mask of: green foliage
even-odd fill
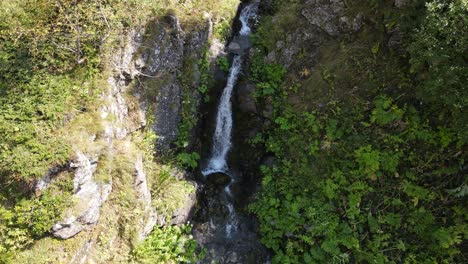
[[[452,123],[467,137],[466,128],[467,118],[468,92],[466,88],[466,81],[468,77],[467,58],[468,54],[466,44],[468,40],[467,30],[468,26],[468,3],[464,0],[454,0],[446,1],[434,0],[427,3],[426,16],[417,30],[409,46],[411,69],[420,81],[416,91],[418,96],[427,106],[434,116],[434,120],[443,124]]]
[[[345,74],[337,68],[322,66],[326,73],[315,77],[322,77],[327,86],[326,97],[322,96],[321,107],[309,93],[291,94],[297,84],[288,81],[295,78],[276,65],[266,65],[263,59],[265,46],[271,42],[273,37],[255,42],[260,48],[251,66],[252,78],[257,84],[257,100],[262,104],[275,106],[269,125],[251,143],[260,145],[276,157],[274,166],[262,166],[261,171],[263,176],[262,189],[250,210],[258,216],[263,243],[274,252],[273,263],[464,263],[463,247],[466,242],[468,212],[462,195],[466,182],[466,140],[456,118],[461,109],[452,109],[445,100],[452,100],[451,96],[437,100],[426,99],[417,91],[426,85],[426,78],[443,78],[435,72],[431,75],[426,74],[430,67],[414,68],[410,69],[408,58],[385,49],[381,40],[376,40],[380,45],[346,53],[341,66],[352,65]],[[432,34],[427,40],[447,40],[459,45],[466,34],[444,38],[451,31],[466,31],[460,15],[461,1],[450,1],[451,5],[433,0],[440,9],[436,12],[437,20],[452,13],[457,9],[456,19],[449,19],[448,25],[456,20],[459,26],[456,30],[449,26],[446,31]],[[459,103],[466,100],[467,96],[455,90],[463,86],[459,76],[453,79],[453,85],[443,91],[441,85],[439,97],[452,92],[457,93]],[[437,67],[456,69],[464,54],[455,59],[453,49]],[[393,17],[384,15],[382,21],[376,15],[372,30],[379,36]],[[319,80],[304,83],[298,90],[312,91]],[[418,52],[426,53],[432,49],[418,46]],[[373,1],[379,9],[385,5],[383,1]],[[273,26],[266,17],[266,27],[272,30]],[[421,30],[430,27],[427,19]],[[344,40],[341,46],[352,45]],[[408,46],[412,52],[415,41]],[[308,96],[302,102],[298,96]],[[360,92],[348,92],[358,88]]]
[[[213,82],[213,78],[210,74],[210,70],[209,51],[205,50],[203,57],[198,63],[199,71],[200,69],[200,83],[198,87],[198,91],[203,95],[205,96],[204,98],[205,102],[208,102],[209,100],[208,92],[210,87],[211,87]]]
[[[48,76],[43,73],[35,76],[27,83],[8,89],[0,100],[0,147],[2,151],[0,158],[0,175],[4,175],[5,179],[29,179],[44,175],[51,164],[61,164],[68,158],[69,148],[59,134],[54,132],[64,119],[64,112],[72,110],[71,106],[80,101],[82,93],[76,84],[67,76]],[[76,97],[72,97],[74,92]],[[18,94],[22,94],[21,98]]]
[[[198,104],[200,103],[198,99],[198,94],[204,95],[205,102],[209,102],[209,97],[208,93],[209,89],[212,85],[213,80],[209,73],[210,62],[209,61],[209,51],[207,47],[204,52],[203,56],[200,60],[196,61],[191,58],[186,58],[184,62],[184,69],[182,74],[179,78],[181,82],[183,90],[182,108],[181,115],[182,119],[178,127],[179,130],[177,139],[175,144],[180,152],[189,146],[190,138],[193,129],[197,123],[199,118],[197,110]],[[196,72],[192,69],[198,67],[200,73],[200,77],[197,88],[193,86],[197,83],[193,82],[197,80]]]
[[[0,172],[2,185],[17,181],[27,181],[45,174],[51,166],[61,164],[69,157],[69,147],[59,133],[59,128],[64,122],[66,112],[70,112],[87,103],[91,95],[92,82],[100,61],[96,54],[101,42],[102,31],[107,28],[97,5],[95,1],[83,1],[75,5],[71,2],[60,2],[44,0],[38,1],[2,1],[0,11],[0,40],[1,44],[0,61],[0,150]]]
[[[11,257],[14,252],[22,249],[32,244],[34,239],[41,237],[49,231],[53,224],[60,220],[63,210],[70,205],[71,191],[65,189],[58,194],[52,189],[33,199],[28,199],[28,197],[19,197],[14,206],[0,206],[0,257],[0,262],[4,262],[8,263],[7,259],[1,259],[5,256],[6,258]],[[2,198],[2,203],[4,202]]]
[[[372,112],[371,118],[371,122],[376,123],[379,125],[384,125],[389,124],[398,120],[400,120],[403,115],[403,110],[399,109],[397,105],[392,105],[392,99],[384,96],[379,96],[375,101],[375,108]]]
[[[251,71],[252,79],[257,82],[256,86],[255,97],[265,96],[269,96],[274,94],[278,92],[280,87],[283,85],[283,79],[285,75],[286,71],[284,68],[277,64],[267,64],[263,63],[263,59],[261,53],[257,52],[253,60],[251,67]]]
[[[194,169],[197,167],[198,167],[198,162],[200,158],[200,155],[196,152],[188,153],[184,152],[177,155],[177,161],[184,167]]]
[[[52,168],[58,168],[70,158],[71,142],[73,147],[87,148],[81,144],[83,137],[99,134],[99,125],[95,124],[93,99],[102,94],[100,81],[108,78],[107,70],[115,51],[121,48],[124,38],[132,28],[144,26],[150,19],[157,19],[170,8],[174,9],[182,23],[195,27],[202,25],[206,26],[207,12],[221,34],[225,34],[226,26],[234,15],[238,0],[217,0],[195,1],[109,0],[97,1],[91,0],[69,1],[35,0],[9,0],[0,2],[0,263],[13,261],[17,251],[31,246],[34,241],[48,234],[51,225],[60,219],[62,210],[69,204],[69,190],[49,190],[37,197],[30,194],[36,179],[43,176]],[[115,196],[111,195],[109,203],[120,210],[118,224],[111,216],[108,222],[117,225],[122,239],[133,240],[135,227],[129,224],[142,215],[135,208],[136,197],[131,188],[123,188],[133,185],[134,157],[130,160],[130,149],[125,149],[125,154],[116,154],[119,142],[114,142],[114,155],[102,155],[96,175],[100,181],[114,177]],[[153,171],[145,170],[155,178],[152,187],[159,184],[158,188],[152,188],[155,208],[169,217],[175,208],[181,204],[186,194],[194,191],[191,185],[173,179],[169,172],[158,174]],[[181,147],[185,148],[188,144],[190,133],[196,121],[196,110],[198,93],[207,94],[210,81],[207,58],[202,58],[199,62],[191,61],[190,72],[198,66],[201,73],[200,87],[184,87],[191,91],[184,93],[184,103]],[[154,149],[148,146],[154,142],[154,134],[148,133],[140,146],[148,157],[154,154]],[[193,166],[194,153],[187,157],[181,156],[181,162],[187,162],[187,166]],[[99,148],[102,141],[98,136],[92,147]],[[180,231],[168,229],[174,235]],[[68,243],[55,241],[63,245]],[[181,234],[178,241],[183,241]],[[136,131],[133,136],[138,137]]]
[[[229,38],[229,35],[231,31],[231,21],[227,20],[228,19],[224,19],[214,25],[213,33],[216,38],[224,42],[225,41]]]
[[[140,263],[194,263],[202,257],[202,255],[196,253],[197,245],[191,234],[191,227],[187,225],[181,226],[167,226],[160,228],[155,228],[151,234],[139,245],[134,249],[133,254],[135,260]]]
[[[222,56],[218,58],[217,58],[216,62],[219,68],[223,71],[227,73],[228,71],[229,73],[230,65],[230,64],[227,57],[226,56]]]

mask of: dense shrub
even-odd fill
[[[8,260],[16,250],[20,250],[32,244],[34,239],[39,238],[47,233],[53,225],[61,218],[63,210],[70,205],[70,188],[59,188],[60,192],[57,194],[57,188],[54,188],[33,199],[24,198],[20,198],[14,206],[6,206],[0,205],[0,263],[10,263]],[[6,198],[0,195],[0,202],[5,202]]]
[[[155,228],[151,234],[133,251],[134,259],[141,263],[194,263],[202,256],[196,253],[197,245],[195,241],[190,234],[191,230],[190,226],[167,226],[160,228]]]
[[[250,208],[259,218],[263,243],[275,253],[273,261],[279,263],[466,263],[463,251],[467,235],[466,180],[466,129],[461,129],[466,111],[466,64],[464,39],[466,35],[466,3],[462,1],[432,1],[428,6],[427,13],[413,39],[408,43],[410,59],[390,51],[371,49],[350,55],[345,62],[359,60],[348,74],[359,78],[352,79],[324,67],[323,78],[331,90],[324,105],[317,107],[311,105],[299,106],[291,100],[290,94],[298,84],[284,82],[281,66],[265,64],[261,55],[252,62],[252,78],[257,84],[257,100],[261,103],[274,105],[274,111],[270,125],[251,142],[259,144],[276,157],[275,165],[261,167],[263,177],[262,190]],[[343,97],[338,94],[352,90],[358,84],[362,92]],[[265,24],[268,28],[259,30],[265,32],[273,30],[275,25]],[[269,47],[259,47],[260,53]],[[269,43],[269,39],[257,43]],[[313,85],[309,81],[301,85]]]

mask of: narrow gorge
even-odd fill
[[[238,210],[246,205],[241,205],[239,201],[246,198],[237,196],[247,194],[234,189],[246,189],[253,188],[242,177],[242,173],[230,164],[231,149],[237,150],[233,144],[232,140],[234,128],[232,99],[233,90],[237,88],[239,76],[247,65],[244,57],[248,55],[249,43],[249,36],[252,31],[251,27],[256,20],[260,1],[254,1],[240,6],[238,18],[240,26],[239,32],[234,32],[231,42],[227,46],[228,50],[232,55],[232,60],[225,87],[222,91],[215,113],[215,126],[213,136],[211,140],[212,147],[208,157],[201,168],[202,180],[207,186],[202,195],[202,206],[199,210],[198,216],[194,219],[194,235],[200,245],[206,249],[207,253],[206,263],[266,263],[268,259],[268,252],[261,244],[258,237],[258,225],[255,219]]]

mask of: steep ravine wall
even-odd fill
[[[59,240],[48,237],[39,240],[29,249],[17,256],[17,261],[25,263],[62,263],[110,263],[128,262],[129,253],[132,247],[147,236],[156,225],[185,223],[189,220],[196,202],[197,183],[189,180],[189,174],[180,168],[155,162],[153,155],[162,156],[169,154],[178,135],[178,128],[181,123],[184,99],[193,97],[192,108],[198,109],[201,96],[197,88],[200,82],[200,72],[198,61],[205,57],[207,51],[212,49],[211,57],[216,57],[217,47],[210,48],[210,43],[221,43],[213,40],[213,26],[209,13],[196,25],[181,23],[175,15],[169,14],[153,21],[142,27],[133,29],[124,36],[124,44],[108,58],[108,75],[94,113],[77,116],[73,122],[77,127],[68,138],[74,147],[75,154],[65,166],[52,171],[36,182],[36,191],[39,192],[47,188],[60,172],[69,170],[73,175],[73,205],[67,209],[62,220],[53,226],[51,234]],[[170,174],[171,179],[157,188],[161,174]],[[191,138],[197,138],[192,127]],[[148,137],[152,131],[157,137]],[[197,121],[197,116],[191,117]]]

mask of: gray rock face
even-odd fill
[[[70,217],[61,222],[54,225],[52,229],[53,233],[54,236],[61,239],[67,239],[73,237],[84,229],[84,226],[80,223],[78,223],[74,217]]]
[[[150,107],[155,115],[155,121],[152,127],[153,131],[158,135],[156,142],[158,152],[164,153],[168,151],[170,147],[170,143],[176,139],[178,131],[178,125],[180,120],[181,98],[182,89],[180,84],[177,79],[177,75],[183,66],[185,35],[180,26],[178,19],[172,15],[163,20],[158,20],[149,25],[154,33],[145,39],[145,45],[140,57],[136,59],[135,64],[141,76],[157,80],[158,87],[144,87],[144,89],[156,90],[156,97],[154,102],[148,102]]]
[[[349,33],[358,31],[361,27],[362,21],[361,15],[357,15],[356,17],[352,18],[347,17],[344,13],[344,2],[341,0],[332,0],[328,1],[322,0],[315,0],[311,1],[308,1],[309,7],[302,10],[301,14],[303,15],[310,24],[315,26],[326,32],[329,35],[334,37],[338,36],[343,33]]]
[[[206,181],[208,185],[212,185],[215,187],[223,187],[225,186],[231,181],[231,177],[229,175],[222,173],[214,173],[206,176]]]
[[[181,224],[190,220],[197,201],[197,192],[186,194],[180,207],[167,219],[154,208],[145,170],[143,157],[130,134],[146,126],[146,112],[154,113],[155,120],[151,127],[159,137],[156,143],[158,150],[162,153],[169,150],[172,142],[176,139],[184,97],[199,103],[200,97],[197,89],[201,74],[197,62],[204,56],[210,33],[209,24],[192,32],[185,33],[176,17],[171,16],[155,21],[147,35],[142,28],[136,28],[123,37],[124,45],[115,51],[109,62],[112,64],[113,74],[107,81],[107,85],[100,96],[100,119],[97,125],[104,128],[97,133],[89,131],[83,133],[86,137],[86,145],[77,145],[76,156],[68,166],[51,171],[36,183],[35,189],[39,192],[47,188],[61,169],[74,171],[74,205],[66,210],[64,218],[50,228],[53,236],[62,239],[72,238],[84,230],[89,230],[97,225],[99,231],[101,226],[107,223],[106,219],[99,220],[101,214],[117,213],[115,208],[104,207],[106,211],[101,211],[101,207],[107,199],[112,189],[112,178],[116,175],[109,175],[109,182],[99,182],[94,175],[102,155],[114,156],[123,155],[126,161],[134,162],[134,183],[130,182],[128,188],[133,188],[138,197],[134,210],[140,216],[134,221],[137,239],[142,240],[157,226],[168,224]],[[78,263],[93,262],[94,247],[100,248],[95,237],[91,236],[72,260]],[[146,87],[133,87],[137,79],[156,80],[153,88],[156,92],[151,101],[143,97]],[[185,171],[174,169],[171,173],[176,179],[185,181],[187,176]],[[112,234],[111,243],[120,243],[118,235]],[[180,75],[189,71],[188,65],[193,71],[182,81]],[[122,153],[121,147],[131,146],[129,153]],[[191,183],[197,189],[196,183]]]
[[[304,9],[301,14],[307,19],[309,23],[316,26],[320,28],[332,36],[339,36],[339,30],[338,26],[335,22],[336,15],[333,9],[329,6],[322,6],[312,9]]]
[[[61,171],[61,168],[57,167],[54,167],[47,172],[47,174],[40,178],[35,182],[34,190],[36,193],[40,193],[42,191],[47,189],[53,181],[55,176]]]
[[[193,233],[199,244],[203,246],[206,250],[206,257],[199,263],[228,263],[232,264],[245,263],[268,263],[269,254],[265,247],[261,244],[257,235],[258,229],[257,223],[253,217],[242,214],[238,215],[237,230],[232,237],[226,238],[226,228],[227,222],[226,215],[229,215],[229,209],[221,202],[226,198],[223,190],[225,182],[230,180],[230,177],[225,177],[225,180],[221,179],[216,183],[217,178],[223,178],[222,174],[213,174],[213,179],[207,179],[207,183],[203,190],[201,196],[210,197],[209,199],[201,199],[202,204],[197,214],[196,220],[194,223]]]
[[[402,8],[406,5],[408,4],[409,0],[395,0],[395,6],[398,8]]]
[[[52,233],[56,238],[67,239],[72,237],[83,230],[86,226],[93,225],[98,221],[101,205],[106,201],[111,189],[111,184],[96,183],[93,179],[93,175],[96,170],[97,165],[97,161],[91,160],[82,153],[78,151],[75,161],[70,164],[70,168],[75,168],[75,173],[73,181],[74,185],[74,197],[77,203],[69,212],[69,216],[62,221],[56,224],[52,228]]]
[[[186,34],[182,29],[178,19],[173,16],[169,16],[164,19],[153,23],[151,31],[156,33],[150,35],[145,41],[145,45],[140,57],[135,60],[135,68],[139,71],[141,76],[153,79],[157,82],[156,87],[144,87],[156,92],[156,96],[152,102],[148,102],[150,108],[155,115],[155,119],[152,128],[158,137],[156,141],[156,150],[161,154],[166,154],[177,137],[178,133],[178,126],[181,119],[182,103],[188,104],[192,102],[183,102],[183,98],[191,98],[197,105],[200,100],[200,96],[197,90],[200,78],[200,73],[198,67],[195,62],[202,58],[210,35],[210,21],[208,20],[204,28]],[[193,71],[191,75],[192,80],[188,83],[184,82],[185,87],[183,89],[179,74],[184,70],[189,72],[191,66]],[[188,96],[183,93],[190,93]]]
[[[353,34],[361,29],[363,17],[361,13],[351,18],[346,12],[345,4],[343,0],[308,0],[302,5],[301,15],[303,18],[298,25],[294,25],[284,39],[280,40],[276,43],[276,49],[271,51],[265,58],[266,63],[280,63],[284,68],[297,67],[312,67],[317,61],[317,57],[321,45],[331,38],[338,38],[346,34]],[[306,62],[310,65],[295,65],[297,56],[305,56],[300,59],[301,62]],[[273,17],[273,22],[278,18]]]
[[[144,167],[142,155],[140,153],[137,157],[135,164],[135,188],[137,192],[139,200],[142,201],[146,218],[139,219],[138,240],[141,241],[149,235],[149,234],[157,224],[162,225],[164,224],[164,218],[159,217],[156,211],[151,204],[152,202],[151,194],[147,183],[147,179],[146,174],[144,171]]]
[[[178,126],[181,120],[180,112],[181,110],[181,94],[182,92],[181,87],[176,78],[173,75],[170,80],[165,84],[159,87],[159,94],[154,106],[155,122],[152,129],[158,137],[156,141],[156,147],[159,152],[165,152],[169,150],[172,142],[177,139],[178,131]]]
[[[255,84],[251,83],[248,83],[244,85],[239,85],[238,89],[236,90],[239,109],[244,112],[257,113],[257,109],[254,97],[253,96],[255,89]]]
[[[145,109],[141,107],[137,104],[133,104],[125,100],[125,96],[128,92],[128,88],[127,83],[140,74],[132,60],[135,52],[139,49],[142,44],[142,35],[141,30],[132,30],[126,38],[126,44],[111,59],[116,74],[107,80],[109,87],[108,91],[101,96],[108,102],[101,106],[101,117],[103,121],[104,131],[102,136],[109,144],[114,139],[123,139],[129,134],[145,126],[146,124]]]
[[[184,200],[181,207],[180,207],[174,211],[172,217],[171,224],[176,225],[178,225],[186,223],[192,218],[195,208],[195,206],[197,202],[197,194],[198,193],[195,192],[184,195]],[[192,181],[188,182],[195,187],[195,190],[197,188],[197,184]]]
[[[145,44],[149,46],[148,52],[143,53],[141,58],[143,62],[142,72],[147,75],[154,76],[159,73],[164,72],[176,72],[180,69],[180,65],[182,65],[184,56],[184,38],[185,34],[182,30],[178,19],[174,16],[169,16],[162,20],[155,21],[153,25],[149,25],[152,31],[156,33],[151,35],[151,39],[147,40]]]
[[[404,38],[403,34],[399,28],[397,27],[390,30],[389,31],[390,36],[388,40],[388,47],[401,53],[405,52],[402,46],[403,38]]]
[[[152,231],[155,226],[162,226],[168,223],[174,225],[179,225],[191,220],[197,200],[197,192],[190,193],[186,193],[183,199],[181,206],[174,211],[170,219],[166,219],[164,215],[158,213],[152,205],[151,193],[148,187],[146,175],[144,171],[143,160],[141,155],[139,155],[135,163],[135,188],[138,194],[139,198],[144,204],[144,211],[145,218],[140,220],[138,224],[139,228],[138,239],[141,241]],[[187,176],[185,171],[167,166],[163,166],[163,170],[168,170],[172,177],[173,177],[177,180],[186,180]],[[187,182],[194,187],[195,191],[198,187],[197,183],[192,181]]]

